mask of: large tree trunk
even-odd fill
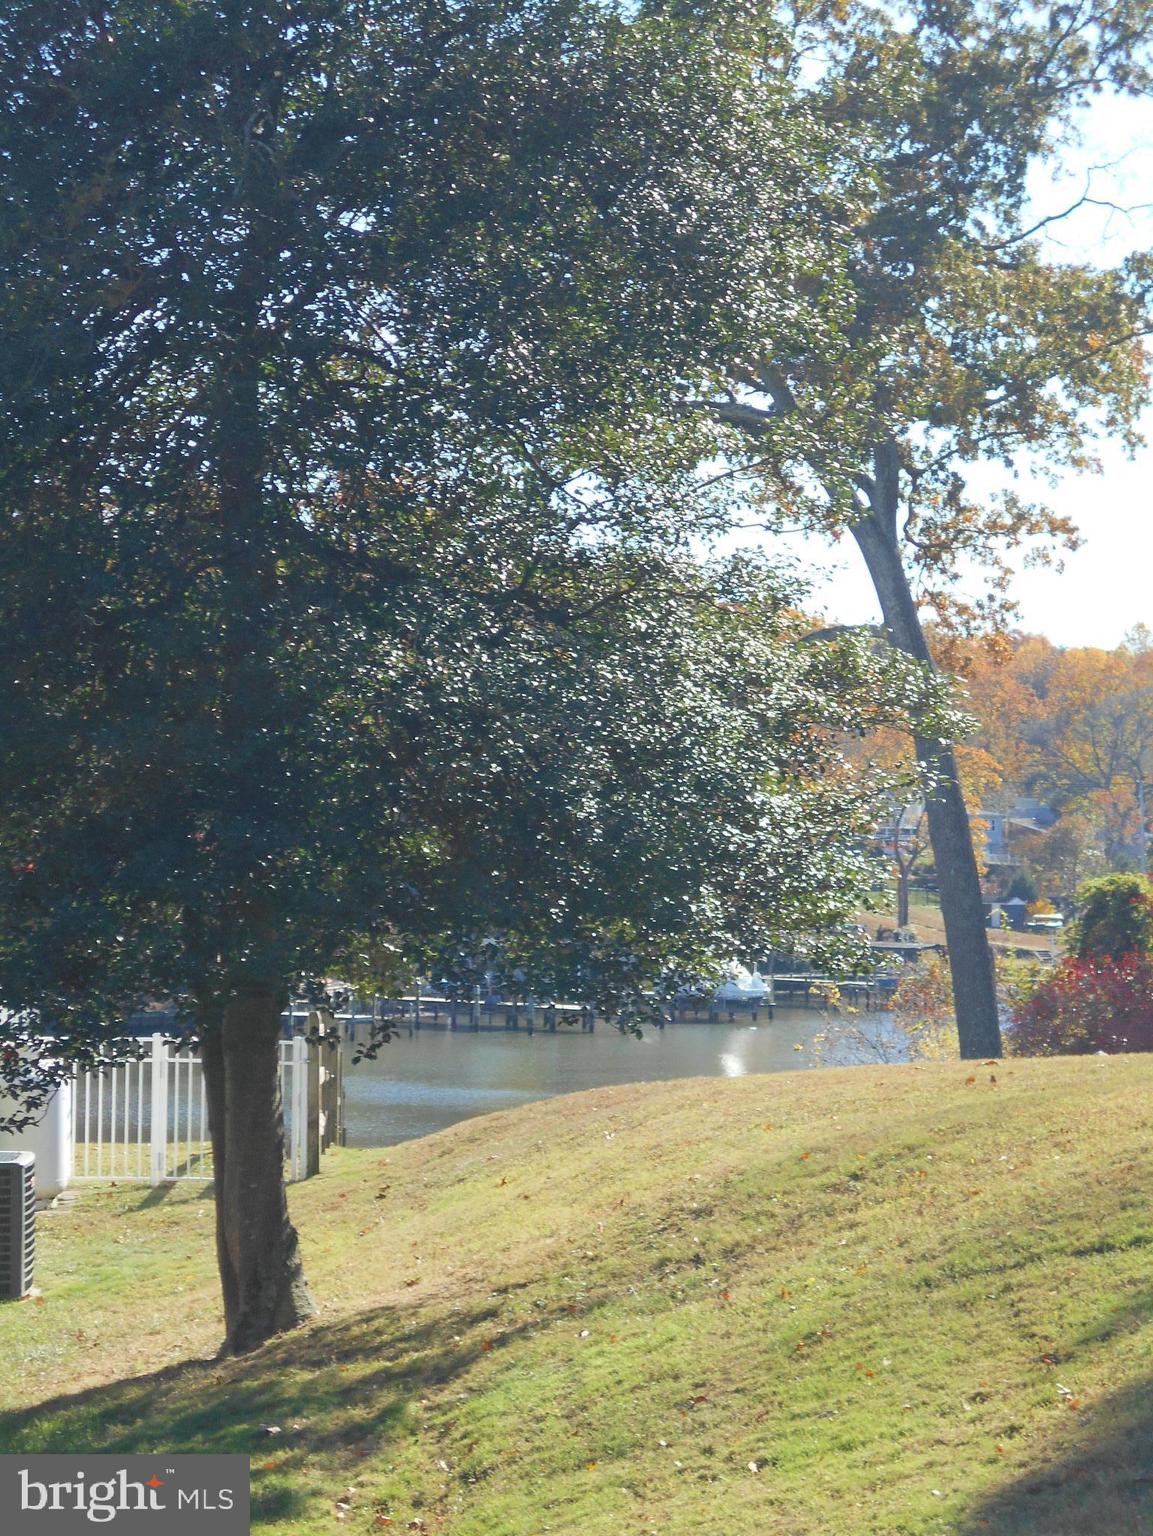
[[[993,957],[987,936],[980,880],[952,744],[914,735],[915,752],[924,783],[930,840],[935,860],[949,960],[961,1054],[966,1058],[996,1057],[1002,1052]],[[897,536],[897,469],[894,450],[888,444],[877,450],[876,479],[869,489],[874,510],[852,529],[872,577],[890,640],[900,650],[931,667],[932,659],[904,568]]]
[[[202,1069],[205,1085],[214,1170],[215,1237],[217,1258],[226,1320],[236,1315],[239,1307],[239,1295],[236,1273],[229,1254],[225,1237],[224,1204],[221,1195],[227,1161],[225,1072],[221,1018],[202,1020],[200,1029]]]
[[[284,1181],[284,1132],[278,1068],[281,999],[277,986],[261,983],[241,983],[234,988],[218,1024],[204,1030],[202,1052],[215,1170],[216,1240],[225,1316],[224,1353],[243,1353],[312,1316],[313,1308],[303,1274],[296,1232],[289,1219]]]

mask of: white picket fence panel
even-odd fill
[[[141,1057],[75,1073],[73,1104],[75,1144],[73,1174],[75,1180],[146,1182],[154,1186],[173,1181],[212,1181],[213,1166],[203,1071],[199,1056],[160,1033],[144,1039]],[[314,1047],[310,1070],[310,1042],[301,1035],[279,1042],[279,1070],[285,1123],[286,1175],[293,1182],[318,1171],[320,1150],[343,1137],[340,1068],[326,1061],[327,1047]],[[310,1098],[317,1100],[310,1117]]]

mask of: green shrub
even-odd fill
[[[1106,958],[1119,959],[1130,955],[1147,956],[1153,953],[1153,885],[1146,876],[1134,873],[1116,873],[1088,882],[1078,894],[1079,914],[1072,931],[1072,943],[1077,959],[1084,960]]]

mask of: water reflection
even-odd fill
[[[404,1034],[382,1048],[376,1061],[361,1063],[347,1072],[346,1122],[350,1146],[383,1146],[429,1134],[461,1120],[528,1102],[605,1085],[652,1082],[692,1076],[737,1076],[797,1069],[811,1065],[808,1048],[823,1022],[816,1011],[780,1010],[772,1023],[734,1025],[684,1022],[648,1032],[640,1041],[601,1026],[595,1033],[453,1032],[429,1029]]]

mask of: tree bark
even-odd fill
[[[239,1309],[239,1292],[236,1272],[229,1254],[225,1236],[223,1191],[227,1161],[225,1072],[222,1033],[222,1019],[202,1021],[200,1031],[202,1068],[205,1085],[214,1173],[215,1232],[217,1260],[226,1320],[236,1315]]]
[[[310,1317],[314,1309],[303,1274],[296,1232],[289,1218],[284,1180],[284,1131],[278,1067],[281,998],[275,985],[254,982],[235,985],[219,1027],[205,1030],[202,1049],[215,1169],[216,1237],[225,1319],[223,1353],[242,1354]]]
[[[897,880],[897,924],[899,928],[907,928],[909,924],[909,875],[906,870],[899,868]]]
[[[914,734],[914,748],[924,783],[930,841],[934,856],[944,922],[961,1055],[969,1059],[1000,1056],[1002,1047],[992,954],[987,937],[980,880],[952,744]],[[897,470],[895,448],[887,443],[876,450],[876,477],[869,492],[873,510],[852,528],[876,590],[888,636],[893,646],[931,668],[933,663],[904,568],[897,536]]]

